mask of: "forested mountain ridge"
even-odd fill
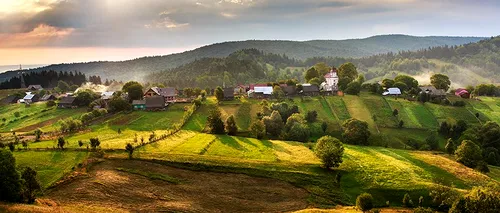
[[[103,79],[130,80],[142,80],[148,74],[178,67],[202,58],[218,58],[225,57],[236,51],[244,49],[257,49],[268,53],[285,54],[289,57],[302,60],[313,57],[351,57],[355,58],[390,52],[396,52],[404,50],[416,50],[430,47],[447,45],[451,46],[464,44],[478,41],[485,38],[475,37],[421,37],[402,35],[383,35],[360,39],[338,40],[287,41],[253,40],[226,42],[209,45],[181,53],[162,56],[145,57],[126,61],[112,62],[95,62],[79,63],[57,64],[28,70],[28,73],[32,71],[37,72],[44,70],[67,71],[78,71],[88,75],[100,75]],[[0,82],[8,79],[17,75],[17,71],[0,73]]]

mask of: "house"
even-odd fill
[[[148,110],[160,110],[164,109],[166,105],[165,102],[165,98],[162,96],[152,96],[150,97],[146,97],[145,100],[145,108]]]
[[[133,100],[132,105],[134,110],[142,110],[146,109],[146,101],[144,100]]]
[[[470,98],[470,94],[467,90],[463,88],[460,88],[455,91],[455,95],[460,97],[462,98],[466,98],[466,99]]]
[[[105,92],[101,93],[101,99],[106,100],[106,101],[112,99],[112,98],[115,93],[116,92],[113,91],[109,92]]]
[[[25,103],[29,104],[34,103],[39,101],[39,96],[37,94],[33,94],[29,93],[23,98],[24,102]]]
[[[223,90],[224,100],[228,101],[229,100],[234,100],[234,88],[230,87],[232,88],[224,88]]]
[[[320,91],[318,86],[317,85],[309,84],[303,84],[302,87],[303,87],[302,91],[302,95],[310,96],[314,96],[319,95]]]
[[[420,87],[419,87],[423,93],[425,93],[429,94],[431,98],[444,98],[446,96],[446,92],[445,91],[441,89],[437,89],[433,86],[422,86]]]
[[[145,97],[149,97],[160,96],[164,97],[166,103],[175,102],[176,102],[176,98],[178,94],[176,89],[172,87],[165,88],[153,87],[152,86],[144,95]]]
[[[273,92],[273,87],[271,86],[254,86],[253,89],[249,90],[248,92],[248,96],[254,98],[260,99],[265,98],[270,98]]]
[[[11,95],[1,100],[2,104],[9,104],[16,103],[20,98],[16,95]]]
[[[27,88],[27,90],[32,91],[43,90],[43,87],[40,85],[29,85]]]
[[[332,93],[333,92],[338,91],[338,83],[339,79],[337,74],[337,70],[334,68],[332,68],[329,73],[328,73],[324,75],[325,81],[325,82],[321,84],[321,88],[323,91]]]
[[[40,101],[45,101],[56,100],[56,97],[54,95],[50,94],[48,94],[44,95],[41,99],[40,97]]]
[[[391,88],[388,88],[387,91],[383,92],[382,94],[383,96],[392,95],[400,95],[402,94],[400,89],[395,87]]]
[[[59,101],[58,106],[58,108],[71,108],[75,106],[75,101],[76,97],[70,96],[66,96],[68,97],[64,97]]]
[[[292,96],[296,95],[296,86],[284,85],[280,85],[281,88],[285,95],[286,96]]]

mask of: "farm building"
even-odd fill
[[[339,79],[337,74],[337,70],[334,68],[332,68],[329,73],[328,73],[324,75],[325,81],[325,82],[321,84],[321,87],[323,91],[328,92],[334,92],[338,90],[338,81]]]
[[[163,88],[155,87],[151,87],[144,95],[145,97],[149,97],[160,96],[164,97],[165,101],[165,103],[174,102],[176,102],[176,98],[178,94],[176,89],[172,87]]]
[[[273,87],[271,86],[255,86],[254,85],[253,90],[252,89],[248,91],[248,97],[260,99],[265,98],[270,98],[273,92]]]
[[[132,105],[134,110],[142,110],[146,109],[146,101],[144,100],[133,100]]]
[[[43,87],[40,85],[29,85],[27,88],[27,90],[32,91],[43,90]]]
[[[291,96],[296,95],[296,88],[295,86],[285,85],[280,85],[280,87],[281,87],[283,91],[286,96]]]
[[[16,103],[20,98],[18,96],[14,95],[11,95],[1,100],[2,104],[9,104]]]
[[[402,94],[400,89],[395,87],[393,88],[388,88],[387,91],[386,91],[381,94],[385,96],[390,95],[400,95]]]
[[[246,93],[248,91],[248,87],[244,85],[238,85],[238,86],[234,88],[234,94],[242,95]]]
[[[32,94],[31,93],[27,94],[24,98],[23,97],[24,103],[29,103],[27,104],[38,102],[39,100],[39,96],[36,94]]]
[[[160,96],[154,96],[150,97],[146,97],[145,100],[145,106],[147,110],[159,110],[164,109],[166,105],[165,106],[165,101],[164,97]]]
[[[420,88],[422,92],[429,94],[431,98],[444,98],[446,96],[446,92],[445,91],[441,89],[437,89],[433,86],[422,86],[418,88]]]
[[[110,100],[113,96],[115,93],[116,92],[112,91],[110,92],[105,92],[101,93],[101,99],[106,100]]]
[[[229,100],[234,100],[234,88],[230,87],[231,88],[224,88],[223,90],[224,100],[228,101]]]
[[[302,95],[310,96],[314,96],[319,95],[320,91],[318,86],[317,85],[307,84],[303,84],[302,87],[303,87],[302,91]]]
[[[56,100],[56,97],[54,95],[50,94],[48,94],[44,95],[41,99],[40,97],[40,101],[45,101]]]
[[[73,108],[71,107],[75,106],[75,100],[76,98],[72,96],[66,96],[68,97],[64,97],[59,101],[58,106],[58,108]]]
[[[463,98],[470,98],[470,94],[467,90],[463,88],[460,88],[455,91],[455,95],[460,97]]]

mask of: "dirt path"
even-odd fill
[[[80,205],[117,208],[133,212],[264,212],[280,212],[298,210],[306,208],[308,193],[303,189],[295,187],[288,183],[272,179],[260,178],[239,174],[228,174],[208,172],[201,172],[179,169],[146,162],[123,160],[107,160],[93,168],[89,173],[89,177],[78,179],[58,187],[46,195],[43,199],[49,199],[63,206],[70,205]],[[140,175],[119,171],[115,168],[123,168],[157,174],[167,175],[179,179],[182,183],[174,184],[161,180],[154,180]]]

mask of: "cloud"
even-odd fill
[[[74,28],[67,28],[63,29],[50,26],[42,24],[29,32],[24,33],[8,34],[0,34],[0,48],[30,47],[43,45],[48,42],[55,41],[66,38],[74,32]]]
[[[163,28],[172,29],[185,27],[189,26],[189,23],[178,23],[170,18],[171,17],[164,17],[159,20],[155,20],[150,24],[143,25],[147,28]]]

